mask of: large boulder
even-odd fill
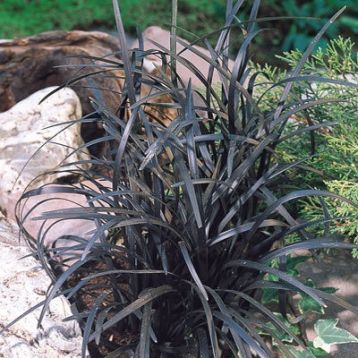
[[[29,235],[35,239],[41,238],[46,247],[51,247],[55,242],[55,246],[70,246],[75,243],[67,238],[72,236],[76,236],[86,240],[91,238],[96,227],[94,219],[90,218],[86,219],[72,218],[60,221],[56,218],[46,219],[39,219],[43,213],[47,213],[60,210],[86,208],[90,207],[89,201],[102,193],[100,192],[112,190],[110,181],[98,180],[95,186],[93,182],[85,181],[71,185],[62,185],[50,184],[43,187],[43,193],[28,198],[19,202],[18,218],[21,220],[23,227]],[[13,213],[17,200],[20,198],[9,196],[8,207]],[[102,200],[94,200],[91,205],[105,207],[109,206]],[[83,188],[87,191],[88,195],[85,195]],[[65,192],[70,189],[72,192]],[[97,187],[101,186],[101,191]],[[59,237],[63,239],[58,241]]]
[[[59,164],[89,159],[88,151],[84,149],[76,152],[70,156],[74,149],[82,145],[83,141],[80,134],[80,123],[71,124],[69,121],[73,121],[82,117],[80,100],[72,89],[64,88],[52,95],[40,104],[39,102],[49,93],[55,89],[55,86],[39,91],[17,104],[6,112],[0,114],[0,208],[3,212],[7,212],[8,196],[18,197],[34,178],[57,168]],[[64,173],[41,176],[34,184],[39,185],[52,182],[57,178],[66,174]],[[70,171],[75,166],[67,166]],[[87,168],[86,164],[81,166]]]

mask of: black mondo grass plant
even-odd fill
[[[100,351],[95,345],[103,344],[108,357],[115,357],[130,349],[139,357],[274,357],[277,351],[285,357],[295,357],[301,350],[308,357],[314,356],[303,333],[292,330],[289,323],[298,317],[291,298],[298,293],[307,296],[323,307],[329,302],[340,305],[357,313],[357,309],[335,296],[305,284],[286,272],[288,258],[292,255],[323,248],[351,249],[356,246],[335,239],[326,230],[322,237],[313,237],[307,229],[317,224],[333,221],[325,209],[324,201],[326,197],[349,201],[331,193],[306,187],[294,188],[289,185],[289,170],[305,167],[303,161],[285,163],[275,150],[278,144],[304,132],[311,132],[332,123],[313,124],[288,134],[284,130],[289,117],[330,100],[310,99],[293,100],[289,96],[292,85],[297,81],[331,81],[314,75],[300,76],[303,65],[326,30],[342,11],[338,12],[322,29],[304,53],[296,68],[274,87],[283,88],[280,100],[270,112],[260,109],[262,98],[255,98],[255,81],[259,74],[248,71],[249,47],[259,33],[255,28],[260,1],[253,1],[250,17],[247,22],[238,22],[236,15],[245,1],[228,1],[224,27],[219,32],[216,46],[212,47],[205,37],[195,41],[209,49],[210,58],[192,44],[188,45],[176,36],[176,4],[174,0],[171,33],[171,49],[144,51],[141,37],[138,48],[128,51],[119,8],[115,0],[113,4],[121,48],[115,61],[105,58],[90,58],[93,74],[87,76],[90,84],[95,84],[95,76],[109,76],[119,69],[123,74],[123,91],[118,96],[118,108],[114,111],[102,105],[106,91],[98,88],[93,104],[95,111],[80,120],[84,122],[99,122],[106,132],[104,136],[85,145],[103,143],[107,153],[97,158],[93,157],[90,162],[103,170],[95,173],[91,170],[68,172],[84,177],[91,185],[58,185],[55,190],[46,186],[24,192],[23,200],[48,192],[82,194],[87,198],[88,206],[44,212],[40,219],[63,221],[74,218],[94,221],[96,229],[89,240],[71,236],[72,246],[49,248],[44,246],[46,231],[40,232],[37,238],[30,238],[24,227],[20,201],[18,207],[19,223],[34,251],[54,280],[45,300],[37,306],[43,306],[39,324],[52,299],[61,293],[79,303],[71,319],[79,320],[83,330],[83,358],[89,345],[94,353]],[[299,220],[295,203],[298,199],[316,196],[322,197],[322,219],[318,222]],[[232,68],[228,69],[228,49],[232,24],[241,28],[243,39]],[[207,76],[175,50],[177,42],[206,61],[210,68]],[[176,70],[178,62],[201,81],[204,93],[183,82]],[[268,288],[277,290],[279,298],[279,315],[261,301],[262,291]],[[56,250],[56,254],[66,258],[68,264],[65,271],[53,273],[50,253]],[[162,63],[155,74],[146,73],[142,62],[149,56],[156,56]],[[152,89],[145,96],[141,96],[141,88],[145,85]],[[215,70],[221,78],[219,86],[212,80]],[[294,234],[299,238],[288,245],[286,238]],[[280,333],[292,339],[290,345],[283,342]],[[158,118],[158,114],[171,113],[171,118]],[[267,280],[267,275],[275,275],[276,281]],[[79,75],[69,85],[84,77]],[[166,97],[164,102],[156,99]]]

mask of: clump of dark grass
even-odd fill
[[[43,213],[41,219],[65,220],[71,218],[93,220],[98,227],[89,241],[76,238],[72,247],[56,247],[57,254],[68,257],[69,267],[62,273],[56,276],[44,302],[40,322],[52,298],[61,293],[72,298],[91,290],[98,293],[89,308],[70,317],[80,321],[83,328],[83,357],[90,342],[100,343],[108,332],[132,331],[136,338],[128,346],[112,347],[112,356],[128,348],[133,349],[139,357],[177,357],[190,355],[197,357],[272,356],[272,346],[258,333],[265,332],[272,335],[272,340],[287,358],[292,355],[273,330],[269,323],[293,338],[294,344],[305,349],[305,342],[289,330],[285,323],[259,301],[262,288],[278,289],[282,316],[294,314],[285,303],[296,292],[305,293],[322,305],[329,301],[354,309],[334,296],[307,286],[285,272],[285,259],[288,254],[328,247],[353,248],[327,235],[312,238],[306,229],[318,223],[299,220],[294,201],[311,196],[339,198],[333,194],[303,187],[294,189],[288,185],[288,171],[301,167],[302,161],[285,163],[274,150],[279,143],[305,131],[313,131],[326,124],[308,126],[302,131],[281,135],[290,116],[325,101],[308,100],[296,102],[288,99],[291,87],[298,80],[316,80],[316,76],[300,78],[300,71],[318,41],[340,12],[325,25],[304,53],[296,68],[278,85],[285,85],[280,98],[273,111],[265,112],[260,109],[260,100],[255,100],[253,94],[258,73],[248,71],[249,47],[257,34],[255,23],[260,1],[254,1],[249,20],[241,24],[244,40],[231,69],[227,68],[230,28],[243,1],[228,2],[225,24],[213,49],[204,37],[201,42],[210,50],[211,58],[207,57],[191,45],[184,46],[207,61],[211,68],[207,77],[176,52],[175,19],[175,0],[172,23],[171,50],[144,51],[141,39],[139,48],[128,52],[118,4],[113,1],[121,48],[117,61],[93,58],[94,73],[102,69],[106,75],[121,68],[124,74],[123,90],[118,99],[116,112],[103,106],[100,91],[93,101],[95,112],[87,116],[83,121],[100,121],[107,135],[86,145],[106,143],[107,155],[90,161],[104,169],[100,174],[89,171],[79,172],[92,186],[59,186],[51,191],[81,193],[88,198],[88,208],[66,209]],[[204,94],[181,80],[176,70],[176,62],[184,64],[190,72],[201,80]],[[156,75],[145,73],[142,62],[149,55],[162,59],[162,66]],[[48,248],[43,247],[44,238],[39,237],[31,242],[43,264],[49,267]],[[70,288],[66,283],[78,272],[90,266],[92,272]],[[156,119],[157,113],[173,113],[169,126]],[[47,192],[45,187],[26,192],[23,199]],[[214,69],[221,75],[220,89],[211,81]],[[300,240],[288,246],[284,238],[296,233]],[[275,274],[279,279],[278,283],[264,280],[265,273]],[[154,90],[142,98],[141,89],[145,84]],[[322,205],[322,222],[329,221]],[[279,268],[272,268],[272,260],[279,261]],[[162,96],[168,99],[165,103],[155,100]]]

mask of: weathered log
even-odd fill
[[[119,44],[115,37],[101,32],[70,31],[70,32],[55,31],[42,33],[31,37],[0,43],[0,112],[6,111],[18,102],[33,93],[43,88],[65,84],[77,76],[96,71],[94,67],[84,67],[77,66],[83,64],[91,65],[95,62],[85,57],[91,56],[100,57],[108,56],[107,59],[116,60],[114,53],[119,51]],[[93,79],[96,86],[103,89],[106,94],[103,98],[107,106],[114,108],[118,105],[118,93],[121,88],[122,81],[114,76],[110,76],[106,73],[94,76]],[[91,83],[85,78],[71,85],[80,98],[84,114],[93,111],[89,98],[95,95],[90,87]],[[110,74],[117,75],[122,71],[113,70]],[[64,67],[64,65],[73,65],[78,67]],[[102,63],[97,60],[97,64]]]

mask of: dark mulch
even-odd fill
[[[129,330],[125,327],[120,327],[107,330],[101,334],[101,339],[98,346],[93,340],[89,345],[88,348],[91,358],[100,358],[105,357],[110,353],[121,347],[136,343],[138,340],[139,333]],[[102,276],[91,279],[87,285],[78,292],[74,297],[70,299],[72,305],[74,304],[78,312],[85,312],[91,309],[96,299],[103,293],[109,293],[106,299],[103,303],[103,308],[113,303],[114,301],[113,293],[108,290],[109,279],[108,276]],[[74,287],[80,280],[92,274],[98,273],[107,269],[105,264],[96,262],[89,262],[82,267],[73,274],[70,277],[64,288]],[[112,356],[115,358],[120,358],[129,357],[128,352],[119,352]],[[119,260],[117,269],[124,269],[126,264],[123,258]],[[123,281],[118,283],[121,289],[126,290],[127,286],[125,279],[120,279]],[[82,329],[84,328],[84,322],[80,321],[79,323]]]

